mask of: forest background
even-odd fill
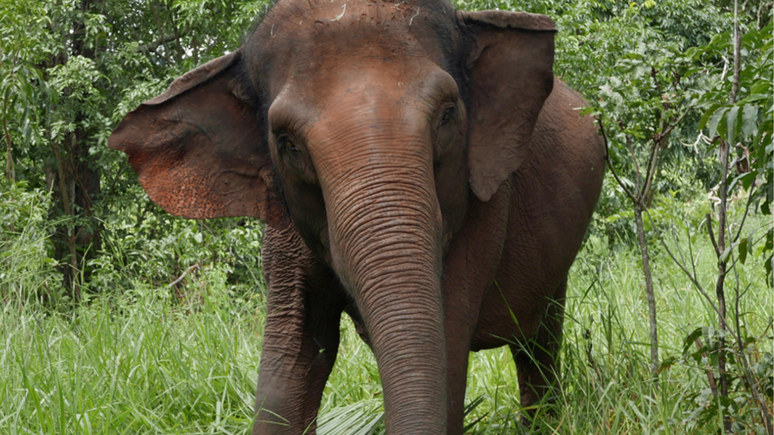
[[[0,0],[0,108],[3,173],[0,189],[0,433],[244,433],[250,427],[260,351],[266,287],[262,279],[260,251],[263,224],[251,219],[184,220],[168,215],[149,200],[123,154],[107,148],[107,138],[123,116],[145,100],[162,92],[176,76],[240,46],[253,19],[267,6],[263,0]],[[550,15],[558,25],[555,73],[589,101],[584,113],[598,118],[609,149],[609,167],[597,211],[571,275],[562,359],[563,386],[553,403],[541,404],[532,428],[521,425],[515,369],[506,349],[486,351],[471,356],[467,421],[469,433],[772,433],[771,412],[774,385],[772,261],[772,125],[774,117],[772,93],[772,2],[716,0],[477,0],[456,2],[458,8],[520,10]],[[383,433],[379,378],[373,358],[345,319],[339,358],[324,397],[319,433],[332,434]]]

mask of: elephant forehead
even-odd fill
[[[316,24],[317,29],[353,23],[361,23],[385,27],[421,25],[430,18],[446,15],[452,10],[443,0],[279,0],[266,16],[265,22],[276,24],[296,25],[303,26],[305,21],[309,24]]]
[[[428,60],[442,66],[452,51],[456,38],[452,10],[444,2],[417,0],[396,1],[386,0],[308,0],[280,0],[269,12],[252,37],[248,46],[248,56],[253,67],[264,78],[263,83],[271,88],[277,83],[266,83],[265,76],[284,82],[286,78],[309,74],[318,74],[322,69],[335,67],[339,69],[360,66],[364,63],[378,61],[399,63],[408,67],[418,59]]]

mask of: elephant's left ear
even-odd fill
[[[481,201],[488,201],[507,177],[520,167],[527,154],[527,145],[541,109],[553,86],[554,21],[545,16],[519,12],[495,11],[467,12],[458,10],[457,17],[461,26],[470,36],[472,40],[467,63],[469,101],[468,116],[469,147],[468,154],[472,190]]]
[[[109,147],[126,152],[132,166],[138,174],[140,182],[152,200],[173,215],[199,219],[232,216],[250,216],[259,218],[276,228],[284,228],[289,222],[283,201],[276,183],[264,132],[256,116],[257,109],[251,101],[241,80],[242,48],[192,70],[174,81],[166,92],[147,101],[125,117],[109,139]]]

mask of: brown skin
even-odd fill
[[[511,344],[518,369],[523,406],[533,405],[554,385],[567,273],[578,250],[601,187],[604,153],[592,122],[574,110],[585,102],[552,76],[553,28],[546,17],[508,12],[459,13],[437,0],[347,2],[282,0],[270,10],[244,48],[188,73],[165,92],[129,114],[110,138],[110,146],[125,151],[151,198],[173,214],[199,218],[240,215],[256,216],[268,223],[263,249],[269,296],[253,434],[313,432],[323,389],[335,361],[341,312],[348,312],[376,355],[384,390],[387,432],[391,434],[461,434],[468,351]]]

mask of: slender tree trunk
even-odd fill
[[[658,352],[658,334],[656,314],[656,306],[653,286],[652,275],[649,263],[649,253],[644,231],[643,216],[644,208],[642,204],[635,203],[635,218],[642,259],[648,301],[651,345],[651,371],[652,379],[657,382],[659,373],[660,366]]]
[[[89,140],[85,131],[80,127],[71,135],[70,154],[72,160],[73,194],[71,200],[77,207],[78,213],[82,218],[86,218],[81,225],[77,225],[74,230],[75,242],[78,247],[79,260],[81,269],[79,278],[86,282],[90,280],[90,269],[87,263],[101,247],[101,225],[99,221],[93,218],[93,211],[94,199],[98,197],[101,191],[100,180],[100,172],[97,167],[90,164],[91,158],[89,154]],[[79,114],[77,123],[83,124],[83,116]]]
[[[77,106],[77,100],[71,100],[71,104],[75,103],[74,131],[65,135],[64,140],[53,145],[57,171],[53,174],[57,181],[47,180],[51,187],[57,186],[56,192],[60,195],[55,199],[54,208],[67,217],[66,228],[57,230],[53,239],[55,244],[55,257],[68,266],[61,268],[65,285],[73,299],[77,300],[80,296],[82,286],[89,278],[88,259],[100,249],[100,223],[93,217],[93,203],[100,193],[100,172],[89,152],[89,148],[92,143],[87,112]],[[68,57],[81,56],[91,59],[96,59],[97,50],[87,42],[87,31],[85,23],[76,18],[71,24],[72,46]],[[81,0],[80,11],[85,14],[94,8],[96,0]],[[62,64],[66,62],[66,57],[54,59],[54,64]]]
[[[720,142],[719,157],[721,168],[721,180],[719,186],[720,203],[718,207],[718,240],[717,253],[719,257],[718,266],[718,275],[715,287],[719,313],[718,326],[719,333],[718,342],[718,364],[720,391],[720,397],[729,398],[729,382],[726,370],[726,342],[725,337],[727,322],[727,312],[724,285],[727,272],[727,260],[729,256],[726,254],[727,212],[728,174],[729,158],[730,149],[733,145],[721,138]],[[734,72],[731,92],[729,98],[729,104],[735,104],[740,80],[740,46],[741,40],[738,27],[738,0],[734,0],[734,31],[733,35],[734,57]],[[725,411],[723,417],[724,432],[730,433],[732,428],[730,417]]]
[[[728,397],[728,377],[726,373],[726,361],[725,338],[727,315],[726,303],[724,289],[724,284],[727,271],[727,262],[724,255],[726,248],[726,216],[727,194],[727,178],[729,154],[729,144],[721,139],[720,147],[721,180],[719,189],[720,197],[720,203],[718,207],[718,252],[720,256],[718,264],[718,275],[716,283],[716,295],[718,302],[719,317],[718,322],[719,335],[718,340],[718,366],[721,397]],[[731,422],[728,414],[724,413],[723,425],[727,434],[731,431]]]
[[[69,224],[69,220],[74,218],[74,214],[71,203],[70,188],[68,181],[69,166],[66,162],[60,150],[59,144],[55,143],[53,144],[57,167],[58,186],[65,215],[68,219],[68,225],[64,232],[64,236],[67,244],[67,253],[57,257],[62,258],[67,257],[69,265],[63,269],[65,286],[70,290],[72,296],[77,299],[80,295],[80,289],[77,279],[79,269],[74,228]]]
[[[607,154],[608,144],[603,123],[599,122],[600,130],[605,144],[607,165],[619,186],[624,190],[634,207],[635,218],[643,265],[648,302],[651,346],[651,376],[654,382],[658,384],[658,378],[660,367],[658,352],[658,335],[656,305],[649,259],[649,254],[644,230],[643,215],[652,199],[652,182],[658,171],[654,170],[658,167],[658,154],[660,142],[654,141],[644,181],[640,175],[639,166],[628,136],[627,143],[633,161],[638,182],[635,195],[620,178],[617,173]]]
[[[92,141],[86,127],[87,119],[87,113],[80,111],[76,116],[76,129],[71,136],[71,141],[69,149],[73,172],[74,194],[71,200],[78,208],[82,217],[87,217],[85,223],[74,228],[80,257],[81,277],[84,281],[88,282],[90,275],[88,261],[95,253],[101,249],[101,225],[93,216],[93,207],[94,201],[99,195],[101,191],[100,181],[101,175],[97,166],[93,164],[93,159],[88,152]],[[90,59],[97,59],[97,49],[93,46],[89,46],[86,42],[86,31],[85,24],[80,22],[74,22],[74,33],[73,54],[83,56]],[[80,6],[81,12],[86,13],[98,6],[99,0],[82,0]]]

